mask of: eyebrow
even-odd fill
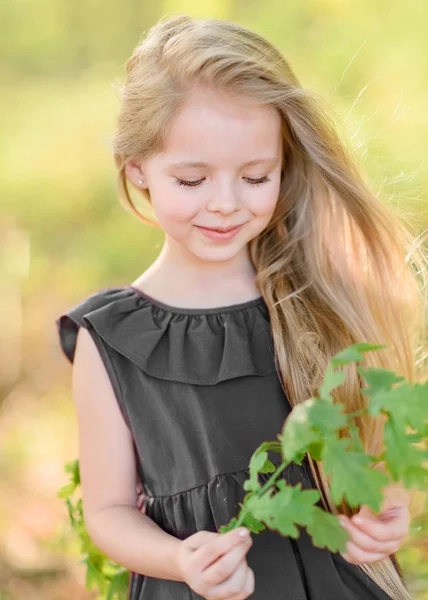
[[[173,163],[169,166],[174,167],[194,167],[198,168],[203,167],[209,167],[208,163],[200,162],[194,162],[180,161],[182,162]],[[275,157],[268,157],[262,158],[252,160],[245,163],[241,166],[247,166],[264,163],[274,164],[279,160]]]

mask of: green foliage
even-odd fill
[[[86,564],[86,590],[96,589],[99,594],[98,598],[109,600],[125,600],[127,593],[130,574],[128,570],[110,560],[107,556],[98,549],[89,537],[84,521],[81,497],[73,503],[72,498],[80,485],[79,461],[75,460],[65,464],[64,471],[70,475],[70,482],[61,488],[57,495],[65,500],[71,525],[80,539],[83,558],[80,562]]]
[[[284,478],[277,481],[285,467],[293,461],[300,465],[307,452],[316,461],[322,461],[325,473],[329,476],[333,502],[337,505],[344,499],[352,508],[364,504],[379,513],[383,500],[383,489],[389,482],[401,480],[405,487],[425,489],[428,483],[428,471],[424,464],[428,459],[424,443],[427,436],[428,404],[428,383],[413,385],[389,370],[372,368],[365,370],[359,366],[357,370],[368,385],[361,392],[368,397],[367,408],[352,414],[343,413],[343,404],[334,403],[331,392],[345,381],[345,373],[334,369],[362,360],[365,352],[376,350],[385,346],[360,343],[349,347],[334,356],[327,367],[318,398],[311,398],[293,408],[285,422],[278,442],[265,442],[254,452],[249,465],[250,478],[243,485],[247,492],[238,515],[220,529],[220,534],[243,525],[258,534],[267,527],[285,536],[296,538],[301,534],[297,526],[305,526],[315,546],[343,552],[349,535],[341,526],[337,517],[319,507],[320,493],[316,490],[302,490],[301,483],[295,486],[288,485]],[[351,421],[355,416],[366,412],[375,417],[381,414],[387,418],[384,427],[384,451],[378,456],[366,454],[356,425]],[[268,456],[268,450],[278,451],[279,443],[283,461],[276,471]],[[258,473],[273,473],[262,487],[259,481]],[[384,461],[386,473],[373,469],[374,465]],[[340,431],[346,429],[350,436],[340,436]]]
[[[368,397],[367,408],[350,414],[344,414],[342,404],[334,403],[331,392],[345,381],[345,374],[334,369],[363,360],[363,353],[385,347],[363,343],[353,345],[334,356],[328,365],[318,398],[311,398],[293,408],[284,423],[281,433],[276,441],[265,441],[254,451],[249,464],[249,477],[242,486],[247,491],[239,513],[218,530],[222,534],[243,525],[256,535],[267,528],[278,531],[281,535],[296,538],[300,536],[299,527],[305,527],[315,546],[343,552],[349,536],[336,516],[319,507],[320,495],[318,489],[302,489],[302,484],[291,485],[280,475],[289,463],[294,462],[300,465],[307,452],[314,460],[323,462],[324,470],[331,478],[332,500],[338,505],[344,498],[352,508],[364,504],[379,513],[383,499],[382,488],[391,481],[402,480],[405,486],[426,489],[428,482],[428,471],[423,464],[428,458],[428,451],[414,444],[423,444],[427,436],[428,406],[428,383],[412,385],[394,373],[383,369],[363,369],[358,366],[358,371],[368,385],[361,392]],[[125,600],[127,592],[129,572],[111,561],[94,545],[87,534],[82,513],[82,500],[73,505],[71,498],[80,485],[79,464],[77,460],[66,464],[65,469],[70,475],[70,482],[57,493],[66,501],[71,525],[81,540],[82,560],[87,566],[86,589],[97,588],[102,596],[108,600]],[[383,452],[378,456],[366,454],[356,425],[351,421],[355,416],[364,413],[386,416]],[[278,469],[268,458],[268,452],[280,453],[283,460]],[[384,460],[387,473],[373,469],[374,464]],[[259,481],[260,473],[272,474],[262,487]],[[348,437],[340,437],[338,432],[347,429]]]

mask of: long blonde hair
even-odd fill
[[[258,34],[231,22],[211,19],[193,19],[186,14],[163,18],[150,29],[126,62],[127,76],[121,91],[121,108],[112,148],[118,172],[118,193],[122,205],[143,222],[156,225],[154,221],[142,215],[132,201],[125,172],[128,159],[140,160],[162,149],[171,120],[186,98],[186,91],[195,84],[240,94],[256,103],[276,107],[282,118],[284,167],[277,205],[271,222],[249,245],[250,256],[256,271],[256,284],[269,309],[278,370],[285,391],[292,407],[316,394],[328,362],[335,353],[352,343],[364,341],[385,344],[385,349],[366,355],[363,366],[379,366],[393,370],[412,381],[425,379],[425,300],[426,281],[424,256],[407,227],[380,202],[365,181],[334,125],[334,115],[322,99],[302,87],[282,54]],[[393,554],[387,559],[359,566],[394,600],[406,600],[410,598]],[[355,368],[348,368],[346,382],[334,392],[335,400],[343,403],[348,413],[364,408],[365,400],[360,391],[361,381]],[[382,451],[383,422],[365,415],[354,417],[366,450],[374,455]],[[338,507],[332,502],[328,478],[323,472],[322,463],[316,463],[307,456],[325,508],[335,514],[342,512],[351,515],[358,511],[344,502]],[[142,191],[143,197],[150,203],[149,191]]]

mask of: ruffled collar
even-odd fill
[[[276,371],[270,326],[269,311],[262,297],[238,304],[220,307],[203,309],[175,308],[154,299],[131,286],[102,289],[84,300],[79,306],[75,317],[79,316],[92,326],[103,339],[117,351],[127,357],[151,376],[161,379],[201,385],[214,385],[225,380],[248,375],[263,376]]]

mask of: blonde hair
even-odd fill
[[[144,223],[157,224],[142,215],[133,204],[127,185],[125,166],[129,159],[140,160],[162,149],[170,122],[192,86],[199,85],[238,94],[256,103],[276,107],[282,118],[284,167],[277,205],[271,222],[249,245],[250,256],[256,271],[256,284],[269,309],[278,370],[286,393],[292,407],[316,394],[328,362],[335,353],[350,344],[363,341],[385,344],[385,349],[366,355],[363,365],[389,368],[412,381],[421,381],[425,376],[425,298],[422,291],[426,289],[424,256],[407,227],[388,211],[369,188],[334,126],[333,114],[320,97],[302,87],[281,53],[256,33],[231,22],[178,15],[170,18],[164,17],[150,29],[127,61],[127,79],[121,90],[122,104],[112,151],[118,171],[118,192],[121,203]],[[410,599],[394,555],[384,560],[359,566],[394,600]],[[347,370],[347,381],[334,392],[335,401],[344,403],[347,413],[363,409],[366,401],[360,391],[362,382],[354,366]],[[365,415],[355,417],[366,451],[376,455],[382,451],[383,421]],[[344,503],[336,507],[331,498],[328,477],[323,473],[322,462],[316,463],[307,456],[326,511],[351,515],[358,511]],[[141,191],[149,203],[149,191]]]

